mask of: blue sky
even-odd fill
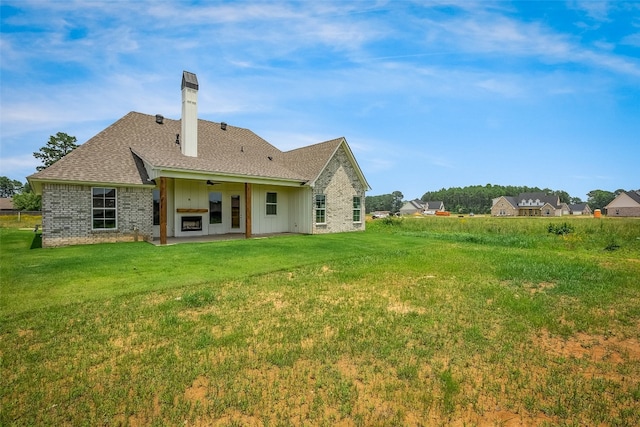
[[[563,190],[584,200],[590,190],[640,189],[640,2],[566,1],[491,2],[453,1],[61,1],[1,0],[0,78],[1,135],[0,174],[22,181],[40,164],[32,155],[57,131],[75,135],[81,144],[132,110],[179,119],[181,106],[180,82],[183,69],[198,74],[200,118],[250,129],[284,151],[344,135],[372,187],[369,196],[401,191],[406,199],[419,198],[427,191],[478,184],[522,185]]]

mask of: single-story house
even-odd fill
[[[419,199],[415,199],[410,201],[405,202],[398,212],[402,215],[422,214],[424,207],[424,203]]]
[[[640,217],[640,190],[638,191],[626,191],[620,194],[605,207],[607,216],[612,217]]]
[[[520,193],[517,197],[509,196],[503,196],[493,199],[493,204],[491,210],[491,216],[560,216],[569,214],[569,206],[565,203],[561,203],[558,196],[554,195],[547,195],[544,193]]]
[[[436,212],[445,210],[443,201],[429,201],[425,202],[419,199],[415,199],[404,203],[402,207],[399,212],[402,215],[424,214],[429,215],[434,215]]]
[[[445,211],[444,202],[442,201],[428,201],[424,203],[424,208],[423,210],[424,214],[429,215],[435,215],[437,211],[438,212],[443,212]]]
[[[199,87],[196,75],[185,71],[182,77],[182,115],[180,120],[171,120],[162,116],[130,112],[49,167],[28,177],[33,190],[42,195],[42,243],[44,247],[91,243],[158,239],[164,245],[169,237],[186,237],[234,233],[250,236],[278,233],[295,233],[314,234],[365,230],[365,193],[370,187],[346,140],[342,137],[285,152],[281,151],[248,129],[199,119],[197,115],[197,98]]]
[[[575,216],[586,215],[592,215],[593,213],[590,207],[587,203],[579,203],[577,204],[573,204],[569,205],[570,213],[570,214]]]

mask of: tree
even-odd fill
[[[587,193],[588,199],[588,204],[592,210],[598,209],[602,209],[612,201],[616,196],[615,194],[609,191],[601,190],[593,190]]]
[[[571,197],[570,202],[570,204],[578,204],[583,203],[580,197]]]
[[[395,213],[399,212],[403,205],[403,201],[402,201],[404,197],[401,191],[395,191],[392,193],[393,199],[391,209],[392,212]]]
[[[37,195],[32,192],[26,192],[24,193],[15,195],[13,198],[14,209],[20,210],[33,211],[41,211],[41,196]]]
[[[390,194],[383,194],[385,195],[370,196],[366,196],[365,203],[367,213],[378,211],[391,211],[393,200],[393,196]]]
[[[23,190],[23,186],[21,182],[16,180],[12,180],[6,176],[2,176],[0,179],[0,197],[5,198],[10,198],[17,194],[21,193]]]
[[[553,191],[549,194],[554,195],[555,195],[559,197],[561,203],[565,203],[569,204],[571,201],[571,196],[565,191],[559,190],[555,190],[557,191]]]
[[[40,148],[40,152],[34,152],[33,155],[36,159],[40,159],[44,164],[35,168],[39,171],[47,168],[70,152],[78,146],[76,137],[67,135],[66,133],[59,132],[54,136],[50,136],[49,140],[45,146]]]

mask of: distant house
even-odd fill
[[[569,208],[567,204],[561,203],[558,196],[541,193],[520,193],[517,197],[503,196],[493,199],[493,204],[491,210],[491,216],[560,216],[569,214]]]
[[[518,216],[518,203],[515,197],[509,196],[501,196],[492,200],[491,216]]]
[[[586,203],[579,203],[577,204],[573,204],[569,205],[570,214],[575,216],[586,215],[592,215],[592,211],[588,204]]]
[[[619,195],[605,207],[607,216],[612,217],[640,217],[640,191],[625,191]]]
[[[198,82],[195,74],[184,71],[182,78],[182,115],[179,121],[135,112],[129,113],[49,167],[28,177],[31,187],[42,196],[42,245],[49,246],[156,239],[166,245],[168,237],[194,237],[221,234],[261,235],[277,233],[295,233],[314,234],[365,230],[365,194],[369,186],[346,140],[342,137],[289,151],[283,152],[248,129],[199,119],[197,115]]]
[[[436,212],[445,210],[443,201],[430,201],[424,202],[419,199],[415,199],[405,203],[400,210],[400,215],[411,215],[416,214],[435,215]]]
[[[404,204],[398,212],[402,215],[410,215],[418,213],[422,214],[424,207],[424,203],[419,199],[415,199],[410,201],[404,203]]]
[[[426,201],[424,207],[424,214],[429,215],[435,215],[437,211],[438,212],[442,212],[445,211],[444,202],[442,201]]]
[[[12,198],[0,198],[0,211],[10,211],[14,210],[14,206],[12,200]]]

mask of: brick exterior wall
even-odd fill
[[[111,230],[92,230],[92,186],[79,185],[45,184],[42,191],[42,247],[51,247],[82,244],[135,241],[142,240],[151,241],[153,224],[153,202],[152,189],[148,188],[122,187],[117,189],[117,229]]]
[[[498,200],[496,204],[492,206],[491,211],[492,216],[518,216],[518,209],[513,207],[503,199],[502,200]]]
[[[640,207],[621,207],[617,208],[607,208],[607,217],[640,217]]]
[[[342,146],[332,158],[316,182],[311,199],[313,222],[312,233],[317,234],[365,230],[365,189]],[[315,198],[316,194],[324,194],[326,198],[326,224],[315,224]],[[353,223],[353,196],[359,196],[361,200],[361,222]]]

